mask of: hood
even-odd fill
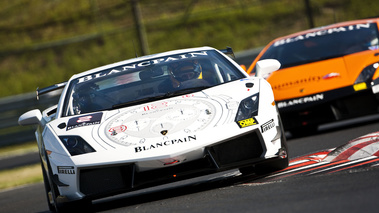
[[[267,80],[272,86],[275,96],[275,100],[278,101],[300,97],[323,92],[353,85],[355,81],[363,69],[367,66],[378,61],[379,59],[375,54],[377,51],[367,51],[345,56],[311,63],[278,70],[270,75]]]
[[[133,154],[146,150],[159,144],[163,146],[176,143],[197,142],[197,143],[187,143],[185,149],[193,149],[204,146],[204,144],[199,144],[200,138],[208,138],[204,141],[211,143],[220,139],[220,137],[226,137],[225,134],[238,127],[234,122],[240,101],[245,98],[259,92],[260,83],[260,78],[251,78],[228,83],[207,89],[199,92],[152,102],[115,110],[91,113],[77,116],[58,119],[49,123],[54,128],[57,135],[77,135],[81,137],[93,147],[98,152],[113,150]],[[177,152],[176,146],[173,146],[172,151]],[[163,154],[157,149],[156,155]],[[170,149],[166,149],[168,154]]]

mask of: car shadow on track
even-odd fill
[[[172,184],[168,184],[163,186],[158,187],[158,189],[154,189],[142,190],[100,200],[98,200],[93,202],[92,209],[96,209],[97,212],[104,211],[147,203],[162,200],[168,199],[201,192],[207,191],[224,187],[227,187],[246,182],[251,182],[255,180],[262,178],[266,176],[259,176],[254,174],[248,175],[242,175],[237,170],[234,172],[232,171],[226,174],[220,176],[214,177],[211,179],[196,181],[198,180],[189,180],[191,183],[182,184],[179,182],[172,186]],[[203,177],[199,177],[198,179],[205,178]]]
[[[370,124],[377,123],[379,122],[379,114],[371,114],[373,115],[368,115],[355,118],[354,118],[328,123],[318,126],[317,130],[314,132],[301,135],[294,135],[287,131],[286,133],[286,137],[287,139],[291,139],[307,137],[336,131],[350,128],[354,127],[358,127],[364,125]]]

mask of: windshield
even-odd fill
[[[321,29],[319,31],[277,41],[271,46],[267,50],[259,60],[272,58],[278,60],[281,64],[281,68],[289,67],[303,64],[318,61],[342,56],[370,49],[372,50],[378,48],[378,31],[376,23],[367,23],[365,24],[358,24],[328,29],[319,28]]]
[[[158,58],[148,59],[100,71],[71,81],[65,98],[62,117],[123,107],[161,99],[177,95],[199,91],[203,89],[245,77],[239,69],[227,60],[224,56],[213,50],[190,52]]]

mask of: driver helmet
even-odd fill
[[[74,108],[75,114],[79,114],[84,113],[91,111],[92,106],[94,103],[93,104],[93,99],[95,96],[95,92],[98,88],[98,86],[94,84],[85,84],[77,88],[77,90],[73,95],[75,103],[76,103]]]
[[[182,82],[193,79],[201,79],[202,77],[202,68],[200,64],[196,61],[192,62],[188,61],[187,62],[183,62],[173,69],[171,73],[174,78],[180,82]]]

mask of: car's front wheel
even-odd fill
[[[287,166],[288,168],[289,161],[288,157],[284,158],[279,158],[271,162],[267,162],[259,164],[255,166],[255,173],[259,175],[264,174],[265,174],[281,170],[286,168]]]
[[[51,196],[49,196],[49,192],[51,195],[50,191],[51,193],[51,188],[49,182],[46,172],[45,168],[43,167],[42,160],[41,161],[41,165],[43,177],[44,184],[46,197],[47,199],[47,203],[50,211],[55,211],[55,208],[51,201]]]
[[[284,169],[287,167],[288,167],[289,161],[288,157],[284,158],[280,158],[267,162],[260,163],[253,166],[243,167],[244,168],[239,168],[239,170],[242,174],[243,175],[248,175],[254,173],[257,175],[263,175],[277,171]]]
[[[240,168],[239,170],[243,175],[247,175],[253,173],[254,173],[258,175],[262,175],[280,170],[287,168],[289,164],[288,147],[282,122],[278,109],[277,110],[280,130],[281,136],[280,134],[281,142],[281,147],[278,152],[278,157],[275,159],[256,164],[256,165]]]
[[[53,175],[50,168],[51,168],[48,159],[47,160],[47,165],[49,169],[47,172],[43,166],[42,161],[41,159],[42,170],[45,188],[45,191],[47,199],[49,210],[53,212],[77,212],[75,211],[91,212],[91,201],[86,199],[66,202],[60,202],[59,199],[60,194],[59,193],[58,186],[54,183],[53,179]]]

